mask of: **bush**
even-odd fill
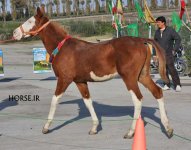
[[[182,44],[185,50],[185,57],[187,61],[188,66],[191,73],[191,34],[187,34],[189,33],[187,32],[191,33],[190,32],[185,26],[182,26],[180,31],[179,32],[180,35],[182,40]]]
[[[17,22],[9,21],[8,23],[8,20],[4,26],[4,24],[2,21],[0,24],[0,40],[4,40],[8,39],[12,36],[13,30],[19,26],[20,24]]]
[[[4,27],[4,23],[2,21],[0,24],[0,40],[6,40],[11,38],[13,34],[13,32],[16,28],[20,26],[21,23],[20,22],[12,21],[7,21]],[[33,38],[22,39],[22,41],[27,41],[36,40],[40,38],[38,37],[31,37]]]
[[[90,36],[100,35],[104,35],[104,34],[113,32],[113,29],[110,22],[103,22],[99,21],[95,22],[76,21],[70,21],[68,22],[63,22],[61,23],[65,26],[69,26],[69,32],[72,34],[77,34],[83,36],[89,37]]]

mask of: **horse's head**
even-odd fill
[[[14,30],[13,34],[13,38],[17,40],[21,40],[19,39],[24,38],[31,36],[32,35],[36,35],[45,27],[49,24],[49,20],[46,16],[45,17],[43,12],[38,6],[37,11],[37,12],[35,16],[33,16],[30,18],[25,22],[17,28]]]

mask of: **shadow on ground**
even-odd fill
[[[8,107],[10,107],[18,105],[18,102],[14,100],[13,101],[8,99],[7,99],[0,101],[0,111]]]
[[[118,117],[129,116],[129,118],[133,118],[134,108],[133,106],[114,106],[103,104],[99,104],[101,103],[94,102],[93,104],[99,120],[100,121],[100,125],[98,128],[98,132],[103,129],[102,128],[101,122],[102,124],[102,117]],[[75,117],[69,120],[68,120],[62,124],[59,125],[52,129],[50,129],[49,133],[59,129],[67,125],[76,121],[78,121],[85,118],[90,117],[90,115],[82,99],[74,99],[76,100],[72,100],[68,101],[59,103],[61,105],[75,104],[78,105],[79,111],[78,115]],[[162,131],[164,132],[164,128],[162,124],[161,125],[160,117],[159,119],[156,115],[155,117],[155,112],[156,112],[158,108],[148,107],[143,107],[142,110],[142,117],[144,121],[144,118],[148,118],[155,121],[156,123],[160,125]],[[145,126],[147,123],[148,122],[145,122]],[[114,119],[112,120],[117,120],[118,119]],[[113,119],[109,119],[111,120]]]

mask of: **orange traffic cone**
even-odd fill
[[[135,133],[133,141],[132,150],[146,150],[146,139],[144,127],[144,123],[141,117],[142,116],[140,116],[136,123]]]

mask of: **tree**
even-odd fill
[[[133,0],[128,0],[128,10],[133,10],[134,7]]]
[[[12,9],[11,14],[13,21],[15,21],[17,17],[16,9],[15,0],[11,0],[10,3],[11,1],[11,11]]]
[[[70,9],[71,3],[73,1],[69,0],[66,0],[66,15],[69,16],[70,16],[71,12],[71,7]]]
[[[80,0],[80,4],[82,5],[82,12],[84,15],[84,7],[85,1],[84,0]]]
[[[155,0],[151,0],[151,8],[156,9],[157,7],[157,1]]]
[[[65,11],[66,7],[65,8],[66,4],[66,0],[62,0],[63,11],[63,15],[65,15]]]
[[[11,13],[12,19],[15,20],[18,18],[22,18],[27,16],[28,17],[31,15],[29,14],[34,14],[35,12],[34,7],[35,9],[35,5],[37,1],[35,0],[31,1],[23,0],[12,0],[10,1],[11,5],[11,11],[12,9]]]
[[[110,0],[106,0],[105,8],[105,12],[107,12],[108,14],[109,10],[108,7],[109,9],[109,6]]]
[[[51,17],[52,16],[53,8],[52,9],[53,4],[52,0],[48,0],[48,5],[47,3],[48,10],[47,8],[49,17]]]
[[[179,4],[179,0],[175,0],[175,7],[177,8]]]
[[[6,15],[5,6],[6,8],[5,4],[5,0],[0,0],[1,4],[2,13],[3,17],[3,22],[4,22],[3,26],[5,26],[6,22]]]
[[[56,5],[56,10],[57,16],[60,16],[60,7],[59,9],[60,4],[60,0],[54,0],[54,4]]]
[[[102,4],[102,10],[107,13],[108,11],[108,6],[109,0],[101,0]]]
[[[75,0],[74,3],[74,14],[78,16],[79,14],[79,2],[80,4],[79,0]]]
[[[86,0],[86,14],[89,15],[90,15],[91,9],[90,11],[90,6],[91,0]]]
[[[96,4],[95,8],[96,6],[95,10],[96,14],[98,14],[100,10],[99,0],[95,0],[95,6]]]

